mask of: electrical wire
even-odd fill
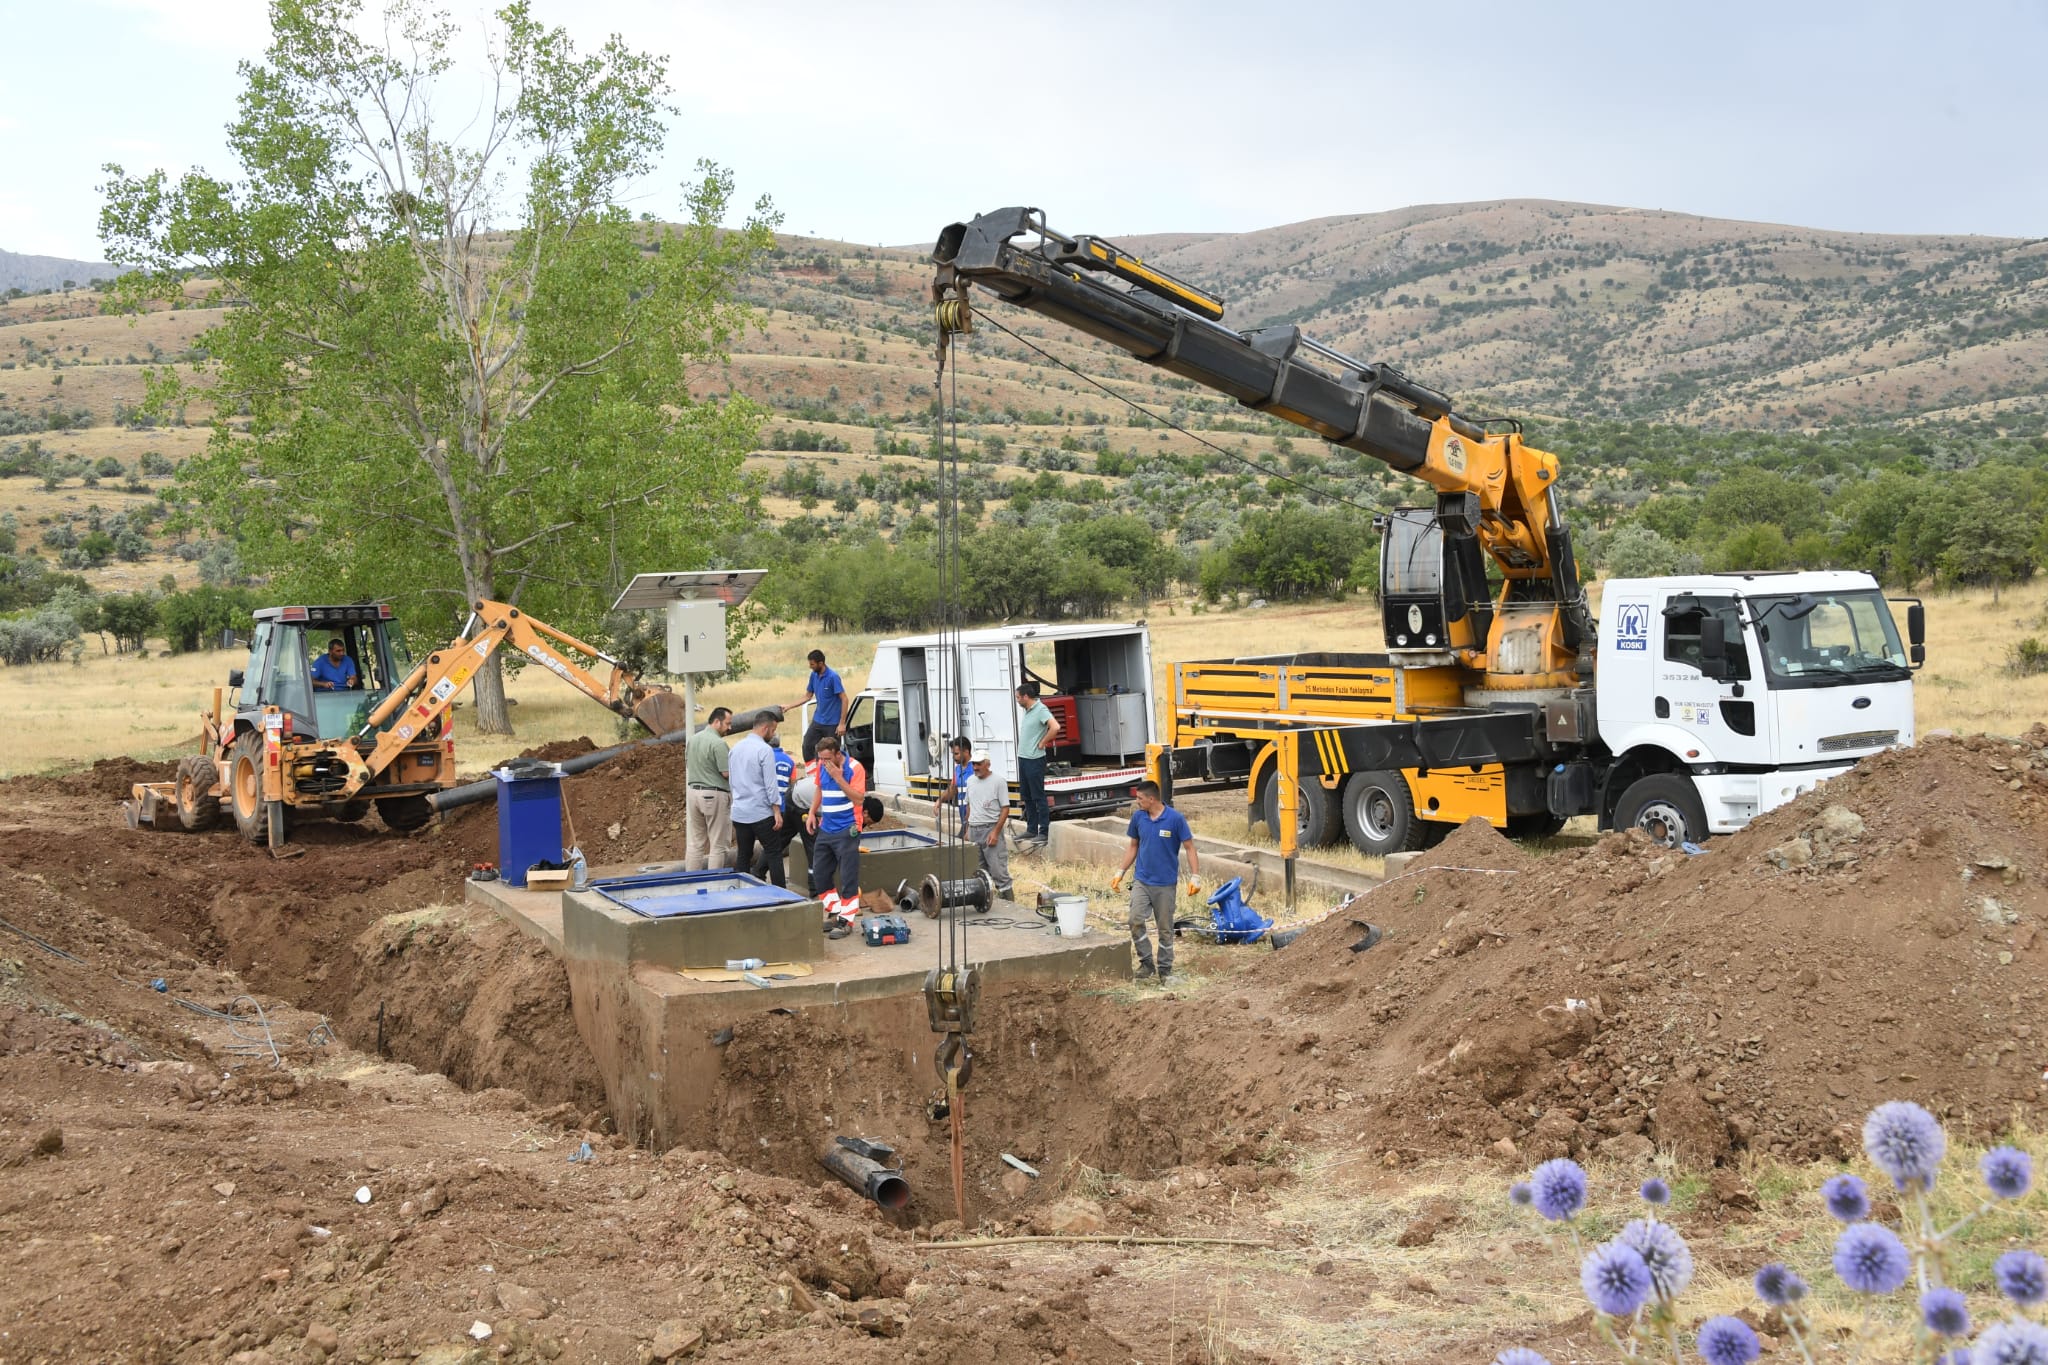
[[[983,322],[1019,342],[1042,357],[1144,416],[1245,467],[1299,489],[1311,497],[1340,503],[1374,516],[1379,515],[1379,509],[1322,489],[1273,468],[1259,464],[1215,443],[1109,387],[1093,376],[1050,352],[1016,331],[1005,326],[984,311],[977,310],[976,316]]]

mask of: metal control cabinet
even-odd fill
[[[1080,743],[1083,755],[1091,757],[1119,757],[1144,753],[1148,740],[1145,697],[1134,693],[1116,694],[1083,694],[1076,699],[1079,713]]]

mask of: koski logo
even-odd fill
[[[1647,652],[1650,614],[1648,604],[1643,602],[1623,602],[1617,610],[1617,649],[1625,651]]]

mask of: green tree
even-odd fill
[[[144,646],[147,635],[157,625],[157,609],[155,600],[147,593],[138,592],[129,594],[110,594],[100,599],[98,629],[114,636],[117,650],[129,648],[140,651]]]
[[[1784,533],[1776,523],[1764,522],[1738,531],[1722,540],[1710,556],[1716,571],[1777,570],[1789,567],[1792,562],[1792,551]]]
[[[1676,572],[1680,550],[1647,524],[1629,523],[1619,527],[1608,537],[1603,552],[1604,568],[1607,576],[1615,578],[1636,578],[1662,576]]]
[[[112,257],[137,267],[114,291],[127,308],[176,293],[191,274],[219,280],[225,320],[200,339],[216,384],[244,397],[248,435],[230,430],[226,404],[206,452],[179,471],[214,526],[234,536],[249,571],[269,576],[274,596],[393,600],[421,635],[444,636],[463,616],[455,604],[499,598],[571,630],[596,631],[616,587],[634,570],[697,566],[718,527],[747,508],[738,463],[754,446],[761,413],[742,399],[692,397],[689,370],[719,361],[750,313],[733,295],[737,279],[772,241],[773,213],[764,199],[736,229],[722,226],[735,208],[732,176],[707,162],[685,192],[681,227],[640,223],[621,201],[655,168],[665,137],[667,62],[613,39],[587,55],[516,0],[495,15],[481,116],[454,56],[459,37],[445,15],[393,0],[381,24],[363,21],[361,0],[272,0],[266,59],[243,65],[239,115],[228,131],[241,179],[109,172],[100,230]],[[496,658],[475,680],[479,729],[511,730]],[[168,412],[191,395],[186,379],[158,370],[149,388],[151,410]]]

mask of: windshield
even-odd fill
[[[1801,687],[1904,679],[1910,677],[1907,655],[1884,599],[1874,590],[1827,593],[1808,593],[1750,598],[1750,604],[1772,687]]]
[[[1385,524],[1381,590],[1385,595],[1440,595],[1442,580],[1442,535],[1431,512],[1401,509],[1387,517]]]

